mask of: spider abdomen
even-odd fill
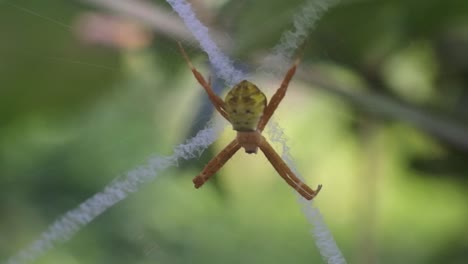
[[[248,81],[244,80],[232,88],[227,95],[225,99],[226,111],[229,116],[229,120],[233,126],[233,129],[237,131],[255,131],[262,115],[267,102],[266,96],[260,90],[256,85]]]

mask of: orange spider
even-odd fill
[[[242,146],[248,154],[256,153],[259,147],[282,178],[303,197],[308,200],[313,199],[321,189],[321,185],[314,191],[300,180],[292,171],[261,134],[267,123],[285,95],[286,91],[299,63],[299,58],[288,71],[280,87],[272,97],[268,105],[266,97],[257,86],[250,82],[245,80],[234,86],[228,93],[224,101],[214,93],[211,87],[210,82],[206,82],[204,78],[196,69],[192,64],[188,56],[180,43],[179,44],[180,49],[184,58],[191,69],[195,78],[205,90],[210,100],[218,112],[228,121],[232,124],[233,129],[237,131],[237,137],[230,143],[216,156],[208,163],[200,174],[193,179],[194,187],[198,188],[208,181]]]

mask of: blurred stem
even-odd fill
[[[428,110],[423,108],[407,104],[390,97],[373,92],[366,91],[366,92],[348,89],[339,85],[334,84],[331,78],[326,77],[327,74],[307,65],[303,65],[296,75],[301,79],[314,85],[316,88],[324,90],[342,98],[363,110],[376,116],[383,117],[387,117],[406,122],[436,137],[465,152],[468,152],[468,128],[459,122],[452,121],[449,117],[439,113],[432,113]]]
[[[358,254],[356,263],[370,264],[377,263],[377,247],[375,238],[376,224],[376,211],[378,203],[378,193],[377,191],[379,179],[379,170],[380,160],[378,142],[378,124],[374,118],[364,115],[360,115],[359,126],[360,144],[362,147],[364,160],[360,161],[361,167],[361,171],[359,179],[356,183],[355,190],[363,190],[358,192],[358,199],[357,203],[363,207],[358,208],[357,219],[358,225],[357,250]]]
[[[117,13],[124,16],[132,18],[154,30],[154,32],[179,41],[188,42],[192,44],[199,44],[192,34],[186,27],[179,17],[171,10],[167,10],[150,1],[138,0],[79,0],[81,2],[100,8]],[[217,43],[224,48],[228,47],[230,42],[228,40],[224,35],[214,30],[210,29],[210,33]]]

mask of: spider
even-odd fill
[[[215,108],[233,127],[237,132],[236,138],[231,142],[217,155],[207,164],[200,174],[193,179],[194,186],[198,189],[216,173],[240,148],[244,148],[247,154],[257,153],[258,148],[260,148],[268,160],[283,179],[303,197],[308,200],[312,200],[317,195],[321,189],[321,185],[314,191],[300,180],[292,171],[267,141],[265,137],[261,134],[276,109],[285,95],[289,83],[294,75],[300,60],[298,58],[287,72],[280,87],[275,93],[268,104],[265,94],[255,85],[247,80],[243,80],[232,88],[228,93],[224,101],[214,93],[209,80],[208,83],[192,64],[181,43],[178,43],[181,52],[196,79],[205,90],[211,102]]]

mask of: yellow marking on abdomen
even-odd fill
[[[260,90],[256,85],[248,81],[244,80],[231,89],[225,98],[226,110],[229,116],[229,120],[233,126],[233,129],[237,131],[255,131],[267,102],[266,96]]]

